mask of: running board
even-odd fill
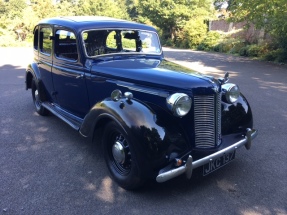
[[[48,102],[42,102],[42,104],[41,105],[52,113],[59,118],[65,122],[69,125],[74,129],[78,131],[79,131],[80,128],[82,124],[83,120],[80,118],[74,116],[61,109],[53,104],[52,104]]]

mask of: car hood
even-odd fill
[[[214,80],[199,73],[187,68],[166,60],[148,59],[121,59],[117,60],[100,61],[92,63],[91,70],[92,75],[96,75],[110,79],[127,82],[143,86],[147,86],[155,88],[166,89],[177,91],[179,90],[184,91],[193,89],[198,88],[204,89],[209,88],[213,88],[215,84]]]

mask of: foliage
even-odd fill
[[[247,52],[247,56],[254,57],[258,57],[260,55],[261,51],[261,47],[255,44],[248,46]]]
[[[8,1],[0,1],[0,46],[25,46],[29,43],[31,46],[33,27],[42,19],[57,16],[89,15],[108,16],[118,18],[129,19],[126,7],[125,2],[118,0],[108,0],[104,1],[96,0],[79,0],[78,2],[73,0],[62,0],[56,3],[51,0],[31,0],[29,5],[26,0],[10,0]]]
[[[249,47],[246,46],[242,47],[239,51],[239,55],[242,56],[247,56],[247,52],[248,48]]]
[[[273,61],[281,63],[287,63],[287,51],[283,49],[276,49],[278,50],[273,50],[266,53],[263,57],[263,59],[269,61]]]
[[[187,21],[181,32],[178,33],[176,41],[176,45],[183,48],[195,48],[201,43],[207,32],[207,26],[202,19],[195,19],[195,20],[191,20]]]
[[[233,37],[233,35],[229,33],[226,33],[218,31],[208,31],[207,35],[200,45],[197,47],[199,50],[212,51],[230,53],[234,54],[239,52],[240,49],[245,46],[245,43],[239,38]]]
[[[222,38],[222,36],[219,32],[215,31],[209,31],[206,36],[198,46],[197,49],[202,50],[207,50],[205,51],[213,50],[213,48],[217,45],[218,45]]]
[[[287,7],[286,0],[275,0],[271,1],[263,0],[228,0],[228,6],[227,11],[231,12],[231,16],[230,20],[236,22],[245,21],[249,24],[252,23],[259,29],[264,28],[266,32],[270,34],[275,40],[273,42],[280,48],[287,50]],[[216,0],[215,3],[220,3],[225,2],[225,0]]]
[[[162,35],[164,40],[173,39],[171,40],[176,41],[178,32],[182,30],[189,20],[201,19],[206,19],[210,18],[213,14],[213,9],[211,6],[211,0],[158,0],[139,0],[138,10],[142,17],[148,17],[155,25],[162,29]]]
[[[280,62],[287,62],[287,7],[286,0],[275,0],[268,2],[265,0],[226,0],[229,4],[226,13],[231,16],[230,21],[244,21],[248,24],[252,23],[258,28],[263,28],[273,38],[272,45],[260,44],[247,45],[244,41],[222,33],[211,31],[207,33],[207,21],[214,18],[215,11],[211,3],[215,3],[217,7],[221,7],[219,3],[226,2],[225,0],[119,0],[62,0],[58,1],[48,0],[6,0],[0,2],[0,46],[32,46],[32,35],[34,26],[42,19],[50,17],[59,16],[90,15],[106,16],[135,21],[154,26],[158,31],[164,45],[181,47],[182,48],[195,48],[208,51],[226,52],[246,56],[257,57]]]
[[[124,19],[129,19],[129,17],[125,5],[121,4],[122,1],[106,0],[105,1],[99,0],[79,0],[75,14],[76,15],[82,16],[86,15],[95,16],[105,16]]]

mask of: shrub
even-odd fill
[[[163,45],[171,47],[175,46],[174,45],[174,44],[173,40],[169,38],[170,39],[164,40],[163,41]]]
[[[197,19],[195,20],[190,20],[187,22],[183,28],[183,30],[178,33],[176,40],[176,45],[182,48],[194,48],[198,46],[201,43],[207,32],[207,26],[204,22],[203,20]]]
[[[215,31],[209,31],[206,36],[203,40],[198,46],[197,49],[200,50],[216,50],[214,51],[219,50],[219,47],[215,48],[218,45],[222,38],[222,36],[219,32]]]
[[[244,46],[244,43],[238,39],[234,38],[223,38],[220,43],[219,43],[214,46],[213,45],[213,50],[217,52],[234,53],[238,53],[240,49]]]
[[[252,57],[258,57],[260,55],[261,51],[261,47],[255,44],[248,46],[246,52],[247,56]]]
[[[274,50],[270,51],[263,56],[263,59],[269,61],[273,61],[281,63],[286,63],[287,61],[287,50],[281,49],[276,49],[278,50]]]
[[[220,44],[215,45],[213,48],[214,51],[218,52],[222,52],[222,43],[218,43]]]
[[[242,41],[238,41],[234,43],[232,48],[230,48],[232,49],[228,51],[230,52],[228,53],[235,54],[239,53],[240,49],[244,47],[245,45]]]
[[[239,55],[242,56],[247,56],[247,52],[248,48],[247,46],[243,47],[239,50]]]

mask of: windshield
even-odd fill
[[[129,30],[110,29],[106,30],[97,30],[83,31],[82,35],[87,56],[91,57],[95,57],[101,55],[106,55],[119,53],[126,54],[130,53],[131,54],[154,54],[158,55],[161,54],[161,49],[159,41],[158,36],[155,32],[136,30]]]

